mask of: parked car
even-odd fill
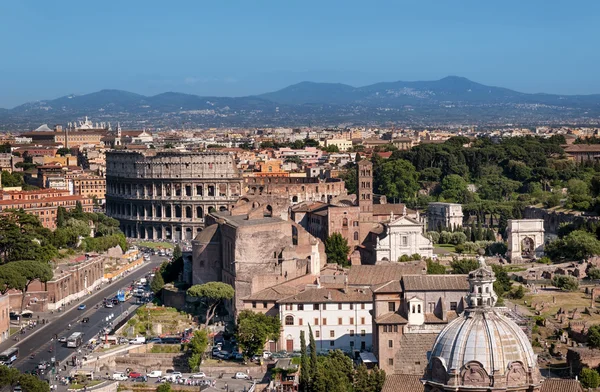
[[[205,373],[201,372],[198,373],[194,374],[193,373],[190,377],[190,378],[195,379],[202,379],[206,377]]]
[[[13,392],[22,392],[22,387],[19,385],[18,385],[13,388]]]
[[[147,340],[147,343],[155,343],[159,344],[162,343],[162,339],[160,338],[153,338],[149,340]]]
[[[172,380],[174,381],[184,376],[183,375],[181,372],[172,372],[169,376],[171,379]]]
[[[85,317],[81,319],[81,322],[84,323],[89,323],[89,319],[90,321],[89,317]]]
[[[62,343],[66,343],[67,341],[67,337],[61,337],[57,340]]]
[[[129,378],[124,373],[116,372],[112,374],[112,379],[116,381],[125,381]]]
[[[78,306],[78,310],[84,310],[86,309],[86,305],[84,304],[82,304]]]
[[[237,360],[243,360],[244,358],[243,354],[239,353],[237,353],[234,355],[234,359]]]
[[[148,379],[149,378],[160,378],[162,375],[162,371],[156,370],[154,370],[147,374]]]
[[[144,344],[146,342],[146,338],[142,336],[143,337],[137,337],[129,341],[129,344]]]
[[[132,378],[137,378],[142,377],[142,374],[139,372],[135,372],[133,371],[129,373],[129,377]]]
[[[105,305],[106,308],[113,308],[114,306],[111,300],[110,302],[106,302]]]
[[[242,372],[237,372],[234,376],[235,379],[244,379],[249,380],[250,378],[251,377],[247,374]]]
[[[145,382],[147,381],[147,377],[145,376],[140,376],[142,377],[138,377],[133,380],[136,382]]]

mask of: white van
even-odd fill
[[[154,370],[147,374],[148,379],[149,378],[158,378],[162,377],[162,371],[156,370]]]
[[[112,376],[112,379],[116,381],[127,381],[128,379],[127,375],[123,374],[125,373],[118,372],[114,372]]]
[[[142,336],[143,337],[137,337],[129,341],[129,344],[144,344],[146,342],[146,338]]]

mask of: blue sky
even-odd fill
[[[178,91],[203,95],[224,95],[237,96],[267,92],[304,80],[363,85],[381,81],[438,79],[450,75],[463,76],[478,82],[529,92],[576,94],[600,93],[600,55],[597,17],[600,13],[600,1],[445,1],[351,1],[320,0],[160,1],[2,0],[0,6],[0,107],[10,107],[32,100],[54,98],[71,93],[82,94],[106,88],[122,89],[144,94]]]

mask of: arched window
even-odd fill
[[[489,286],[486,286],[485,291],[487,293],[489,293]]]
[[[358,232],[354,232],[354,240],[357,241],[358,241],[359,237],[359,233]]]
[[[285,317],[285,325],[294,325],[294,317],[289,315]]]
[[[421,306],[422,305],[418,304],[418,313],[421,313]]]

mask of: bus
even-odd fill
[[[67,347],[71,348],[75,348],[79,347],[82,343],[83,332],[76,332],[67,338]]]
[[[18,347],[14,347],[9,349],[8,349],[1,353],[0,354],[0,364],[7,365],[9,365],[13,363],[17,359],[19,351]]]

